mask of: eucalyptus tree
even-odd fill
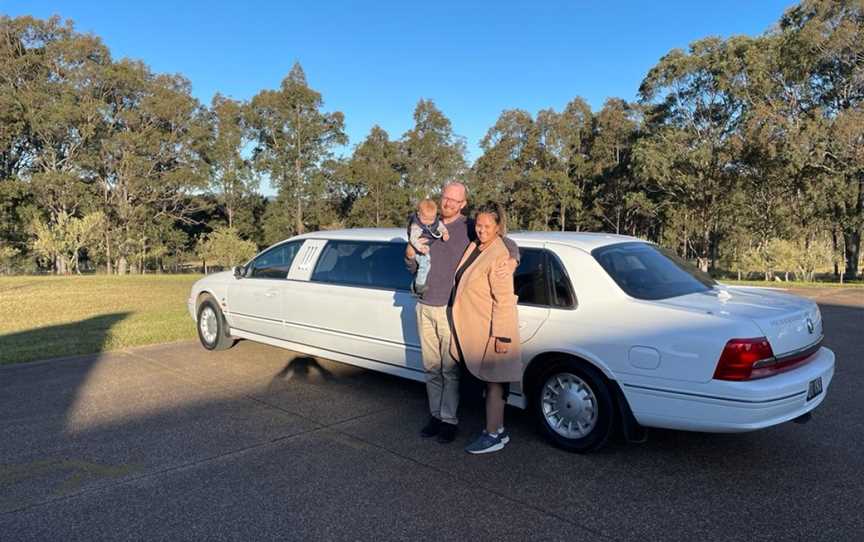
[[[591,149],[594,143],[593,124],[593,115],[589,105],[580,97],[576,97],[566,105],[560,116],[561,128],[560,132],[566,149],[562,157],[567,162],[567,171],[570,182],[564,189],[558,189],[558,194],[565,198],[570,195],[569,202],[572,207],[572,220],[575,231],[596,227],[595,223],[589,212],[595,195],[595,189],[591,186],[592,170]],[[562,229],[566,224],[566,207],[562,207]],[[569,200],[564,199],[561,205]]]
[[[745,227],[752,243],[765,247],[774,239],[802,239],[808,244],[825,224],[824,174],[814,164],[819,161],[825,136],[824,123],[813,112],[812,101],[806,88],[801,85],[797,72],[782,53],[780,40],[774,35],[766,35],[742,43],[743,70],[732,88],[744,105],[737,135],[732,141],[734,158],[732,167],[738,181],[735,207],[738,224]],[[730,244],[739,240],[729,239]]]
[[[400,137],[400,162],[405,184],[413,201],[436,194],[444,183],[462,176],[466,169],[464,140],[453,132],[451,121],[431,100],[420,99],[413,113],[414,126]]]
[[[138,256],[154,245],[152,234],[155,224],[162,220],[187,221],[199,205],[191,195],[208,187],[208,170],[201,156],[207,146],[209,129],[207,113],[191,95],[189,82],[177,75],[154,75],[143,63],[124,60],[111,65],[105,76],[112,91],[102,111],[110,126],[102,140],[100,159],[96,171],[102,187],[111,229],[106,232],[106,252],[109,263],[116,258],[118,274],[126,273],[130,259],[142,260]]]
[[[864,4],[859,0],[805,0],[798,5],[787,10],[780,20],[778,34],[782,42],[781,53],[784,59],[801,79],[818,115],[825,119],[828,134],[823,159],[814,161],[817,166],[822,168],[831,186],[833,218],[840,224],[844,241],[847,277],[857,278],[864,216],[864,129],[861,112],[864,101]]]
[[[206,151],[206,159],[210,167],[210,186],[225,209],[228,228],[234,228],[238,210],[246,198],[257,190],[259,184],[258,178],[254,173],[251,162],[244,157],[243,153],[248,141],[247,134],[245,105],[240,102],[225,97],[217,93],[212,100],[210,111],[210,124],[212,128],[212,139]]]
[[[531,176],[536,167],[538,155],[538,139],[535,123],[530,114],[522,110],[505,110],[500,115],[496,122],[487,132],[479,144],[484,153],[476,161],[473,167],[472,183],[470,187],[472,200],[479,203],[488,200],[497,201],[506,207],[509,213],[508,222],[515,228],[524,228],[528,227],[535,212],[534,203],[536,192],[533,187],[537,178]]]
[[[645,234],[651,233],[650,220],[656,216],[658,204],[653,196],[642,188],[634,175],[631,166],[632,150],[639,134],[640,107],[618,98],[609,98],[594,118],[594,135],[590,152],[590,161],[596,180],[595,204],[594,211],[602,220],[605,228],[616,233]]]
[[[0,181],[10,181],[16,178],[26,170],[37,150],[37,144],[29,128],[27,117],[26,103],[22,103],[22,95],[29,93],[35,86],[40,86],[46,70],[40,50],[44,48],[44,40],[59,40],[62,28],[57,17],[47,22],[29,17],[11,18],[3,15],[0,19],[0,152]]]
[[[92,179],[86,167],[89,159],[98,147],[102,121],[100,106],[104,91],[99,74],[111,61],[107,48],[94,36],[76,33],[71,22],[61,23],[57,17],[42,21],[31,17],[10,18],[5,16],[0,21],[0,116],[0,179],[10,182],[24,182],[34,202],[50,226],[57,225],[61,216],[79,215],[91,211],[93,200]],[[67,260],[58,257],[53,263],[61,273]]]
[[[352,204],[348,218],[349,225],[364,226],[371,225],[376,227],[389,226],[404,226],[407,222],[407,216],[411,209],[408,192],[403,185],[399,169],[399,142],[390,141],[386,131],[375,124],[365,140],[356,147],[352,155],[345,165],[343,175],[351,195]]]
[[[718,244],[730,222],[729,197],[733,192],[735,180],[731,166],[734,159],[732,143],[741,118],[743,103],[733,91],[733,84],[741,72],[741,54],[750,38],[733,38],[727,41],[717,38],[707,38],[693,43],[687,52],[676,49],[667,54],[649,72],[640,86],[640,99],[649,106],[646,119],[646,136],[641,138],[634,151],[634,166],[639,176],[651,182],[678,211],[687,214],[684,223],[694,230],[683,234],[684,247],[695,246],[698,263],[703,269],[714,268]]]
[[[253,154],[258,170],[268,175],[274,187],[278,188],[280,205],[291,204],[291,208],[284,209],[290,213],[291,225],[281,224],[291,229],[284,232],[283,237],[290,233],[302,233],[306,228],[305,209],[321,197],[320,167],[323,161],[331,157],[334,146],[347,144],[348,139],[344,132],[344,118],[341,112],[326,113],[321,111],[323,104],[322,95],[308,86],[305,74],[299,63],[295,63],[278,90],[263,90],[251,99],[249,111],[249,124],[253,130],[255,145]]]
[[[546,193],[551,201],[547,203],[545,198],[538,199],[544,219],[544,225],[548,227],[550,217],[546,206],[550,204],[558,210],[557,220],[559,229],[563,231],[567,228],[568,210],[573,214],[572,224],[578,230],[588,226],[586,212],[590,178],[590,169],[588,155],[592,138],[592,115],[589,105],[581,98],[577,97],[567,104],[563,112],[558,113],[551,109],[541,110],[537,115],[536,122],[538,142],[538,166],[540,175],[547,180]]]

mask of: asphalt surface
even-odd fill
[[[99,355],[0,368],[0,540],[339,540],[343,539],[410,540],[863,540],[864,534],[864,374],[861,351],[864,346],[864,290],[800,290],[820,303],[825,321],[826,343],[837,355],[836,377],[809,425],[787,424],[749,434],[719,435],[651,430],[646,444],[614,443],[598,454],[578,455],[556,450],[536,435],[528,413],[507,409],[512,441],[502,453],[473,457],[461,450],[483,419],[479,406],[464,407],[461,433],[453,445],[442,445],[417,436],[426,416],[423,385],[246,341],[225,352],[209,353],[191,341]]]

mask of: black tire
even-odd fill
[[[560,358],[553,361],[539,373],[532,386],[531,407],[541,434],[556,446],[572,452],[584,453],[599,449],[605,445],[613,431],[617,414],[611,390],[603,374],[591,365],[573,358]]]
[[[229,336],[226,322],[219,306],[213,298],[208,296],[200,304],[198,308],[197,315],[196,326],[199,339],[203,347],[208,350],[215,351],[225,350],[231,348],[234,344],[235,340]]]

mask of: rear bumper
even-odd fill
[[[715,432],[744,432],[772,426],[794,419],[816,408],[826,397],[834,372],[835,356],[831,350],[822,347],[808,363],[796,369],[769,377],[747,382],[734,382],[716,381],[684,387],[657,386],[652,383],[621,383],[621,387],[638,422],[645,426],[694,431]],[[822,379],[822,393],[810,400],[806,400],[809,383],[818,378]]]

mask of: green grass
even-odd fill
[[[729,279],[716,279],[720,282],[733,286],[755,286],[779,288],[864,288],[864,282],[857,281],[852,283],[826,282],[815,282],[793,281],[784,282],[772,281],[737,280]]]
[[[185,306],[192,285],[200,275],[104,276],[41,277],[28,276],[0,277],[0,365],[21,362],[121,349],[129,347],[195,338],[196,330]]]
[[[191,286],[200,275],[104,276],[38,277],[32,276],[0,277],[0,365],[66,356],[78,355],[196,338],[195,325],[187,313],[186,302]],[[838,287],[836,283],[773,282],[723,280],[728,284],[787,288],[808,287]],[[843,285],[852,288],[864,288],[864,283]]]

